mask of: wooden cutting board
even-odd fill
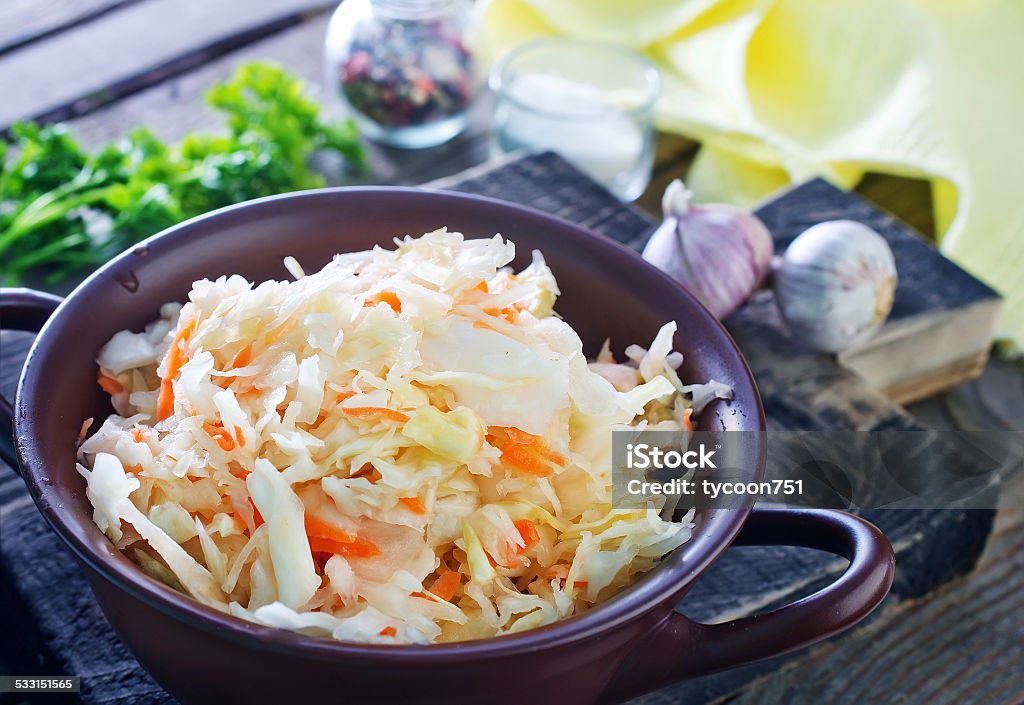
[[[893,250],[899,280],[891,314],[882,329],[866,343],[838,355],[840,364],[858,374],[865,382],[900,403],[909,403],[943,391],[964,380],[977,378],[987,362],[1001,305],[999,294],[940,254],[933,245],[895,217],[817,178],[776,196],[757,211],[770,228],[779,254],[806,228],[826,220],[845,219],[861,222],[882,235]]]
[[[0,623],[21,638],[0,640],[3,661],[26,672],[38,672],[40,660],[46,672],[82,675],[83,702],[126,705],[173,703],[118,641],[95,604],[82,573],[30,503],[22,483],[9,469],[0,468]],[[727,324],[747,356],[761,389],[770,425],[783,429],[835,429],[839,430],[906,429],[921,433],[928,463],[972,463],[897,405],[827,356],[795,352],[769,301],[759,299],[729,320]],[[553,154],[513,158],[433,185],[520,202],[563,217],[638,249],[657,224],[647,214],[618,202],[609,193]],[[774,547],[733,549],[712,567],[687,598],[683,610],[690,617],[711,621],[748,614],[790,600],[832,580],[842,568],[834,559],[811,552]],[[892,600],[924,595],[973,566],[991,529],[993,511],[952,507],[944,510],[886,510],[866,514],[884,530],[897,550],[897,578]],[[754,677],[783,668],[784,659],[692,681],[637,700],[644,705],[667,703],[708,703],[741,691]],[[8,394],[26,348],[5,335],[0,351],[0,388]],[[772,219],[796,217],[790,210],[807,208],[806,199],[794,204],[789,193],[759,211],[771,228],[780,226]],[[841,193],[850,207],[835,202],[828,212],[848,218],[862,204],[856,197]]]

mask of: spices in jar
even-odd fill
[[[464,127],[476,86],[473,57],[462,39],[466,24],[462,4],[451,0],[345,0],[332,20],[327,42],[328,75],[333,87],[366,134],[373,139],[400,147],[430,146],[450,139]]]

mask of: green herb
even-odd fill
[[[230,81],[214,86],[205,97],[210,105],[226,115],[228,130],[225,134],[190,133],[178,145],[168,145],[143,128],[91,154],[85,152],[64,125],[41,126],[27,122],[12,127],[13,149],[0,140],[0,283],[15,285],[27,275],[39,275],[51,286],[111,258],[132,244],[184,219],[244,200],[277,193],[323,186],[323,178],[308,167],[311,154],[322,149],[334,150],[362,169],[364,157],[353,122],[322,122],[319,105],[306,97],[300,80],[276,66],[256,62],[242,66]]]

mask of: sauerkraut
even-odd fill
[[[690,431],[693,397],[729,395],[724,386],[685,387],[675,372],[683,358],[671,350],[675,324],[667,323],[648,349],[631,346],[620,363],[605,349],[589,364],[577,333],[553,312],[559,286],[540,253],[518,274],[509,270],[515,245],[499,237],[472,240],[444,230],[395,240],[396,247],[341,255],[308,277],[294,260],[285,261],[295,280],[253,284],[239,276],[194,282],[186,304],[166,304],[144,332],[119,331],[98,354],[99,380],[116,410],[79,447],[80,465],[97,526],[147,573],[217,609],[263,624],[355,642],[432,643],[487,637],[533,628],[579,613],[624,588],[691,536],[690,516],[674,522],[659,515],[659,505],[615,507],[612,500],[611,430],[648,428]]]

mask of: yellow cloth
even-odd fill
[[[516,44],[535,37],[561,34],[612,41],[641,50],[660,65],[665,86],[656,110],[659,128],[697,138],[703,145],[686,183],[700,199],[750,205],[781,186],[818,175],[851,189],[868,170],[930,179],[942,252],[1007,297],[998,335],[1024,348],[1024,40],[1024,0],[486,0],[479,9],[478,44],[492,60]]]

